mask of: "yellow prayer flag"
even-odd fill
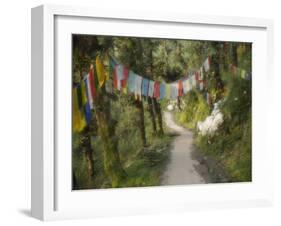
[[[169,99],[170,99],[171,93],[170,84],[166,84],[166,98]]]
[[[243,68],[241,71],[241,78],[245,79],[246,77],[246,72]]]
[[[106,79],[106,75],[105,71],[104,66],[99,56],[97,56],[96,59],[96,67],[97,75],[100,88],[104,83]]]
[[[76,132],[81,132],[84,128],[86,126],[86,122],[84,117],[83,116],[83,115],[79,109],[77,95],[77,88],[73,88],[72,96],[73,100],[73,107],[72,111],[73,117],[72,116],[73,126],[73,131]]]
[[[122,87],[122,92],[125,94],[127,94],[127,86],[123,88]]]
[[[105,57],[105,60],[107,64],[107,70],[105,71],[106,81],[109,80],[111,71],[110,66],[110,59],[108,55],[108,53]]]

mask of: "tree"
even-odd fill
[[[116,122],[111,116],[111,107],[110,101],[111,103],[110,97],[106,93],[104,85],[100,90],[98,98],[96,99],[95,106],[96,110],[95,111],[95,115],[97,120],[99,135],[101,136],[104,152],[104,167],[107,174],[111,181],[112,187],[118,187],[123,181],[126,177],[126,174],[121,164],[118,149],[118,140],[115,134]]]
[[[92,113],[95,116],[98,127],[98,132],[103,142],[104,164],[104,169],[111,181],[113,187],[117,187],[122,180],[127,176],[121,165],[118,149],[118,141],[115,135],[115,128],[116,122],[112,119],[110,109],[111,98],[107,93],[104,84],[101,88],[96,87],[98,91],[98,98],[94,98],[94,109]],[[75,75],[75,71],[79,70],[81,76],[80,81],[82,81],[82,76],[84,72],[88,72],[90,64],[94,64],[97,55],[100,54],[101,56],[105,54],[111,46],[112,42],[109,37],[98,40],[97,36],[73,35],[73,48],[74,52],[73,57],[73,70]],[[88,132],[88,127],[81,133],[85,141],[85,154],[88,164],[88,171],[89,177],[93,177],[93,150],[90,141],[90,136]]]

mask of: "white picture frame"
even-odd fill
[[[271,205],[273,201],[273,180],[271,176],[273,166],[272,151],[268,147],[266,139],[266,104],[265,97],[270,94],[273,56],[273,24],[271,20],[247,18],[191,15],[180,14],[127,11],[121,11],[113,9],[103,9],[50,5],[44,5],[32,9],[32,134],[32,191],[31,212],[33,217],[43,220],[49,220],[92,217],[182,211],[199,209],[245,207]],[[109,35],[178,38],[239,41],[253,41],[253,165],[252,169],[253,181],[248,183],[194,185],[145,188],[130,188],[84,191],[77,191],[73,192],[69,186],[71,176],[70,165],[69,143],[62,144],[59,137],[64,136],[70,140],[69,96],[68,87],[60,87],[61,82],[70,80],[71,67],[69,68],[71,49],[69,42],[69,34],[77,33]],[[63,102],[66,107],[58,111],[58,105]],[[146,28],[137,29],[132,27]]]

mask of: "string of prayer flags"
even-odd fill
[[[104,66],[99,56],[97,56],[96,59],[96,68],[97,74],[99,85],[99,87],[102,87],[105,82],[106,78],[106,74],[105,71]]]
[[[73,105],[72,112],[73,110],[73,128],[75,132],[80,132],[88,125],[90,125],[92,115],[91,111],[94,107],[95,101],[98,95],[98,89],[106,83],[106,91],[109,92],[107,88],[109,85],[112,93],[112,88],[119,90],[125,93],[129,92],[135,95],[135,98],[141,100],[142,96],[160,99],[176,99],[186,94],[195,88],[199,88],[202,92],[206,87],[207,81],[205,80],[206,72],[210,70],[211,58],[207,57],[200,68],[197,70],[188,71],[186,76],[176,82],[168,83],[150,80],[139,75],[128,69],[122,65],[117,63],[117,61],[111,58],[107,58],[109,69],[107,72],[99,55],[97,56],[94,65],[91,65],[89,72],[79,84],[74,86],[72,91]],[[230,70],[233,75],[246,80],[251,80],[251,73],[246,71],[231,64],[230,66]],[[210,105],[212,100],[210,95],[207,91],[205,93],[206,102]],[[110,75],[112,75],[112,79],[110,79]],[[113,88],[112,85],[112,80],[113,82]]]
[[[148,96],[151,97],[153,97],[154,93],[154,84],[155,82],[151,80],[149,82]]]
[[[114,59],[110,59],[109,62],[110,65],[115,67],[115,73],[113,73],[114,81],[114,87],[119,90],[123,89],[123,92],[127,93],[127,89],[130,93],[134,93],[136,97],[146,96],[153,97],[159,99],[167,98],[168,99],[175,99],[182,96],[190,91],[194,88],[197,88],[202,91],[204,90],[207,84],[205,78],[207,74],[204,74],[210,70],[211,64],[211,58],[209,55],[198,70],[191,70],[187,72],[187,77],[183,78],[176,82],[170,84],[162,83],[144,78],[141,76],[136,74],[132,71],[130,71],[123,66],[117,63]],[[233,74],[241,76],[241,78],[246,79],[250,79],[251,76],[244,70],[238,68],[232,65],[231,66],[231,70]]]

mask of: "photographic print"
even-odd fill
[[[179,185],[243,182],[250,182],[252,175],[252,71],[252,43],[241,42],[169,39],[72,34],[72,190]]]

